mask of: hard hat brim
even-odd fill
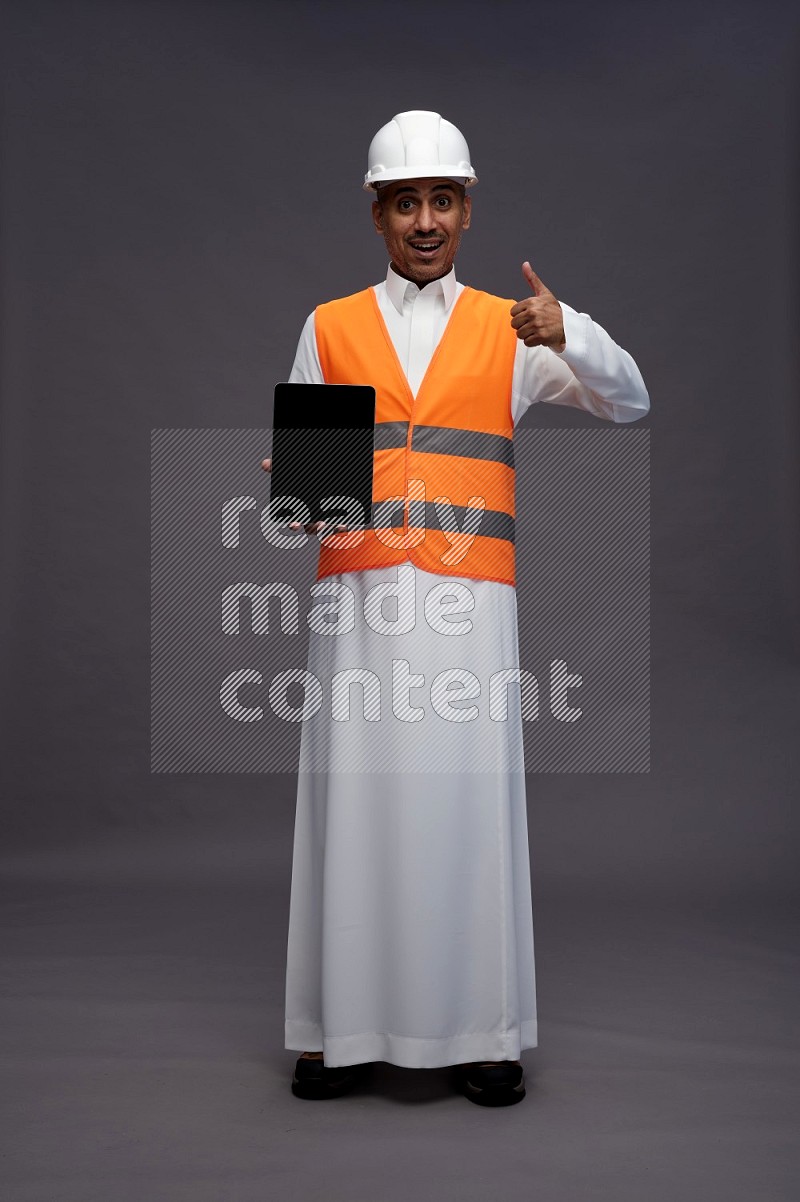
[[[373,174],[367,172],[363,186],[363,190],[376,191],[378,184],[406,180],[428,178],[449,178],[463,183],[465,187],[470,187],[478,182],[478,177],[473,173],[465,175],[464,168],[453,165],[439,164],[428,168],[421,166],[408,166],[384,169]]]

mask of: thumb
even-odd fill
[[[522,266],[522,272],[533,292],[537,296],[547,292],[547,288],[533,270],[529,261],[525,261]]]

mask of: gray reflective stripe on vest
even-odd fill
[[[503,435],[470,430],[426,425],[414,426],[412,438],[412,450],[427,453],[444,454],[500,462],[510,467],[514,467],[513,440]]]
[[[374,450],[382,450],[404,448],[407,442],[408,422],[398,421],[396,422],[385,422],[375,423],[374,432]]]
[[[463,429],[425,425],[416,425],[412,437],[412,450],[425,453],[442,454],[499,462],[514,467],[513,439],[503,435]],[[376,422],[374,429],[374,446],[376,450],[400,449],[406,446],[409,422]]]
[[[436,502],[424,502],[414,499],[409,504],[409,522],[412,527],[467,533],[515,542],[515,522],[512,515],[503,511],[470,509],[467,522],[468,507],[444,504],[437,508]],[[365,528],[375,528],[375,515],[379,514],[381,530],[391,527],[399,532],[403,525],[403,500],[373,503],[373,519]]]

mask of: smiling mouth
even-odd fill
[[[420,240],[409,243],[416,252],[424,257],[433,257],[441,248],[444,244],[444,240]]]

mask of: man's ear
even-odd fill
[[[471,220],[471,215],[472,199],[469,195],[465,195],[463,205],[462,229],[465,230],[469,228]]]
[[[377,200],[372,201],[372,213],[374,225],[377,233],[382,235],[384,232],[383,221],[383,213],[381,203]]]

